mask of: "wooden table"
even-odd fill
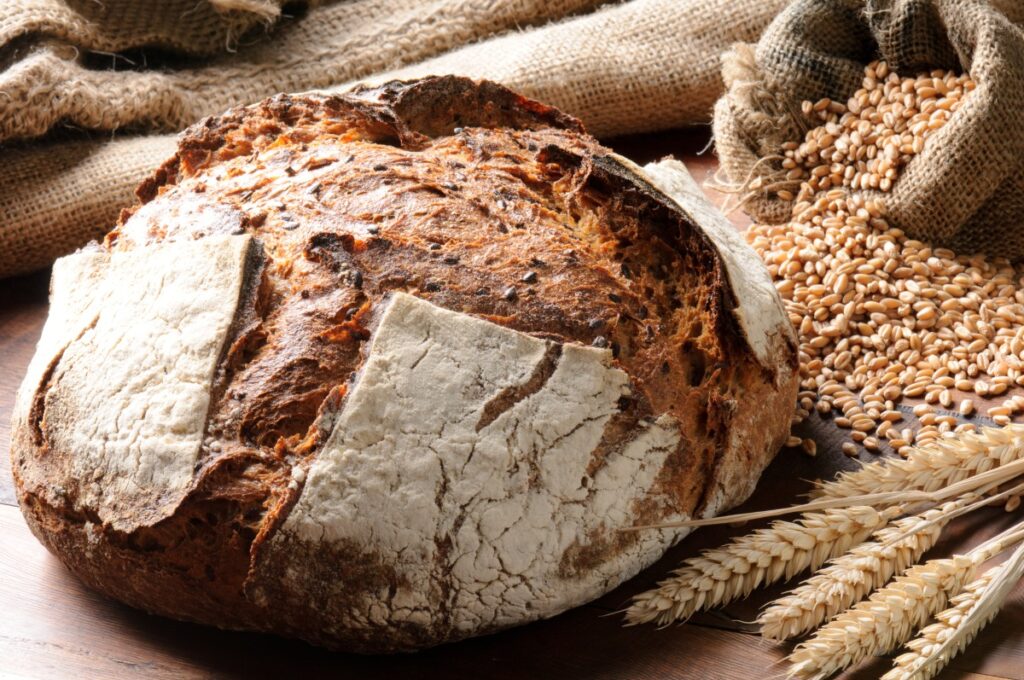
[[[681,560],[742,530],[725,527],[703,529],[686,539],[654,567],[599,600],[552,619],[498,634],[408,655],[372,657],[328,653],[305,644],[264,635],[227,632],[146,615],[87,591],[31,536],[17,508],[7,458],[10,416],[14,393],[32,353],[46,315],[48,271],[0,282],[0,461],[0,647],[0,678],[366,677],[371,678],[657,678],[747,680],[784,677],[783,660],[790,647],[763,642],[745,622],[754,619],[759,606],[785,589],[780,586],[719,612],[701,614],[689,623],[659,630],[651,626],[624,628],[616,614],[632,594],[645,590]],[[940,676],[945,680],[957,678],[1024,678],[1024,588],[1018,587],[997,620]],[[855,464],[838,452],[836,431],[825,421],[811,419],[802,427],[819,442],[819,455],[813,459],[796,450],[783,450],[764,476],[756,493],[744,508],[763,508],[794,500],[810,480]],[[685,160],[699,181],[707,178],[715,166],[711,153],[699,154],[707,139],[704,131],[625,137],[610,144],[641,163],[671,153]],[[1015,520],[994,509],[977,513],[951,526],[936,555],[977,543]],[[889,666],[887,659],[878,659],[840,677],[848,679],[878,678]],[[732,216],[740,228],[744,224],[742,216]]]

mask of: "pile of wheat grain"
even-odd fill
[[[826,100],[805,104],[805,112],[819,116],[823,124],[807,132],[803,142],[785,144],[783,164],[796,191],[792,221],[778,225],[753,225],[747,232],[748,241],[765,261],[799,335],[802,382],[800,418],[814,408],[823,414],[836,413],[835,422],[868,450],[879,451],[884,440],[904,455],[912,445],[975,428],[974,423],[957,424],[957,417],[936,413],[936,405],[969,417],[977,411],[973,399],[955,399],[955,390],[991,398],[1005,394],[1013,385],[1024,385],[1024,298],[1022,271],[1004,260],[961,255],[914,240],[886,223],[879,195],[858,190],[888,191],[902,169],[923,147],[929,135],[945,123],[975,86],[970,77],[939,71],[913,78],[901,78],[880,61],[867,66],[863,86],[846,104]],[[984,411],[996,424],[1005,424],[1024,409],[1024,397],[1017,395]],[[913,409],[921,427],[909,427],[897,405],[906,396],[925,400]],[[857,448],[849,442],[843,451],[855,456]],[[778,195],[788,199],[795,197],[785,188]]]

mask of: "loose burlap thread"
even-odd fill
[[[709,122],[713,101],[723,92],[718,55],[736,41],[752,41],[789,0],[406,0],[323,0],[300,6],[280,0],[168,0],[157,4],[130,0],[12,0],[0,8],[0,152],[0,277],[37,269],[111,228],[121,208],[131,204],[132,188],[174,151],[174,133],[200,118],[280,92],[342,88],[365,79],[451,73],[495,80],[579,116],[593,133],[606,136]],[[95,68],[96,53],[119,53],[105,68]],[[66,127],[87,131],[69,136]]]
[[[783,174],[778,155],[782,142],[796,140],[819,122],[801,112],[801,101],[828,98],[844,102],[862,84],[864,65],[880,57],[904,76],[939,68],[968,72],[978,85],[949,122],[931,136],[921,152],[903,170],[889,193],[867,192],[883,201],[888,220],[914,237],[967,253],[982,252],[1017,259],[1024,257],[1024,28],[1024,3],[982,0],[796,0],[770,24],[755,47],[738,44],[723,60],[727,92],[716,104],[714,122],[715,145],[728,183],[741,192],[757,176],[769,187]],[[779,224],[791,215],[792,204],[769,190],[746,195],[743,208],[758,221]]]

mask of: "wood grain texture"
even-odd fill
[[[654,584],[683,559],[750,528],[715,527],[695,532],[650,569],[598,601],[555,618],[498,634],[408,655],[377,657],[332,654],[299,642],[263,635],[222,631],[150,616],[87,591],[32,536],[14,504],[8,461],[10,411],[15,393],[45,319],[48,271],[0,282],[0,452],[0,594],[0,678],[257,678],[268,677],[453,678],[642,678],[749,680],[783,677],[787,646],[765,643],[752,633],[750,624],[760,606],[786,589],[780,585],[717,612],[703,613],[687,624],[658,630],[652,627],[623,628],[617,613],[630,597]],[[961,657],[940,676],[943,680],[1024,680],[1024,587],[1017,587],[1003,612]],[[819,441],[819,455],[812,459],[795,450],[783,450],[764,475],[756,493],[743,509],[767,508],[795,500],[809,486],[805,480],[828,476],[856,464],[838,452],[839,432],[827,421],[812,417],[801,432]],[[615,149],[641,163],[672,153],[685,160],[698,181],[706,180],[716,169],[711,153],[696,154],[706,143],[706,134],[698,131],[648,135],[612,141]],[[994,509],[955,522],[933,554],[940,555],[978,543],[1019,518]],[[849,680],[877,679],[890,665],[880,658],[840,677]],[[748,220],[736,212],[730,217],[740,229]],[[724,197],[710,194],[718,204]]]

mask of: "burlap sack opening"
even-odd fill
[[[915,237],[945,245],[964,253],[981,251],[1013,258],[1024,257],[1024,61],[1024,34],[1020,4],[981,0],[797,0],[768,26],[755,48],[739,44],[725,57],[723,73],[728,93],[716,103],[714,122],[716,145],[728,183],[739,191],[757,176],[768,189],[744,196],[743,207],[756,220],[772,223],[784,222],[793,207],[774,193],[780,188],[795,189],[778,181],[782,173],[778,154],[782,142],[801,139],[807,130],[818,123],[801,113],[801,101],[828,98],[844,102],[861,86],[864,65],[879,57],[904,76],[939,68],[968,72],[978,84],[961,108],[904,169],[889,194],[871,192],[884,200],[889,221]]]

